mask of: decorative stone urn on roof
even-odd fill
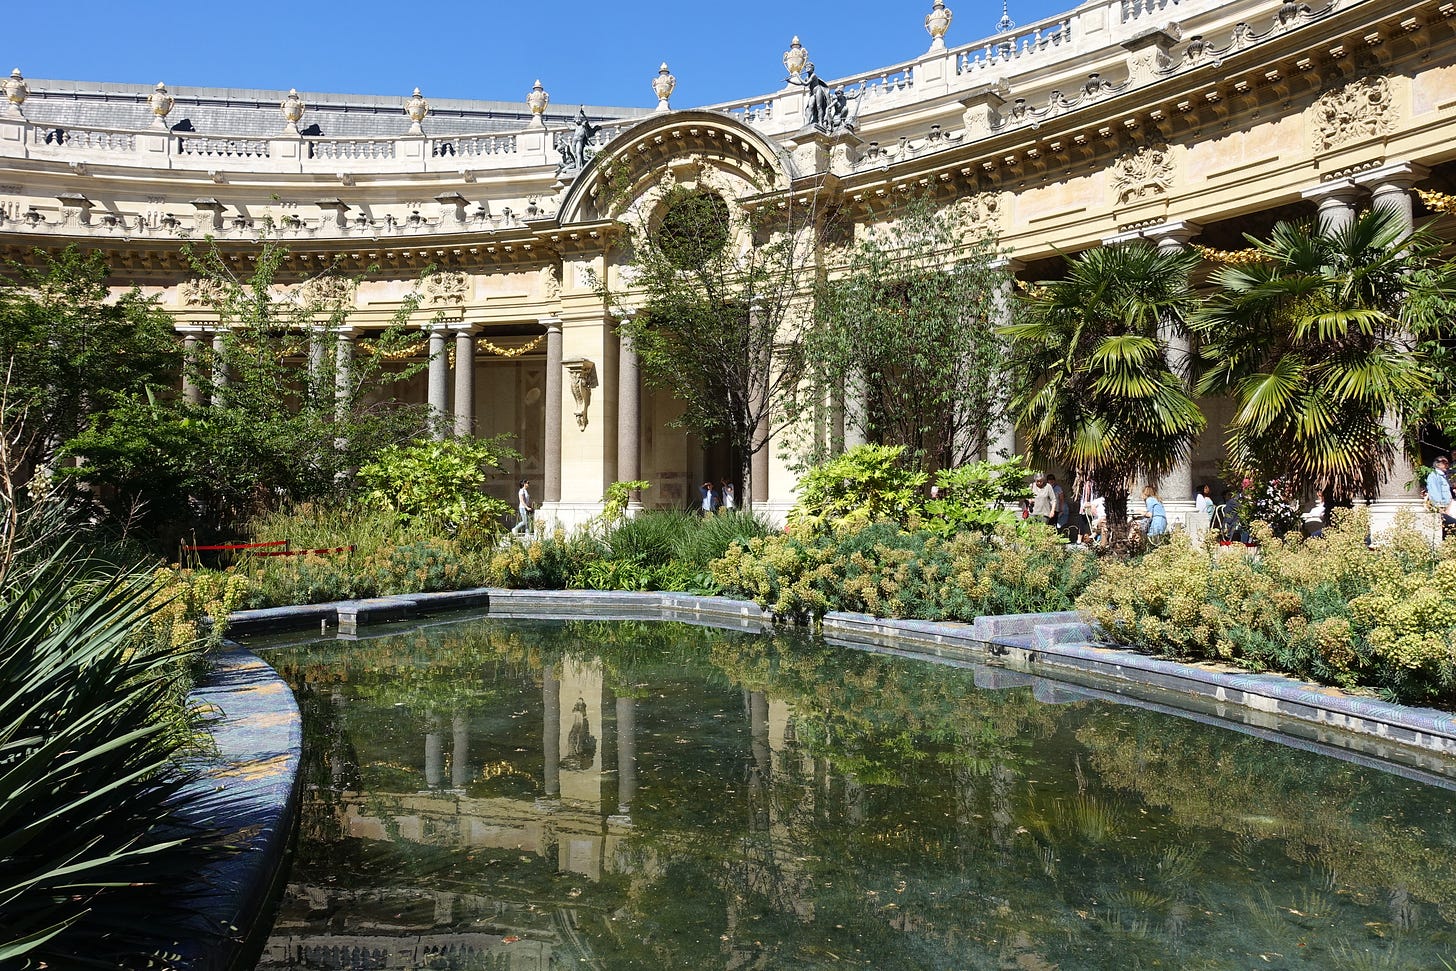
[[[166,130],[168,126],[166,120],[167,116],[175,105],[175,98],[170,95],[164,82],[159,81],[147,100],[149,108],[154,117],[152,127],[156,129]]]
[[[18,66],[11,73],[4,83],[5,94],[9,104],[8,113],[15,117],[22,117],[21,106],[29,95],[29,88]]]
[[[412,96],[405,102],[404,111],[411,120],[410,135],[424,135],[422,124],[429,112],[429,103],[422,95],[419,87],[415,87]]]
[[[533,87],[528,93],[525,100],[532,114],[531,127],[544,128],[544,113],[550,100],[549,94],[544,90],[541,81],[537,78]]]
[[[288,96],[279,104],[286,121],[285,134],[299,135],[298,123],[302,118],[306,109],[305,104],[295,89],[290,89]]]
[[[803,47],[798,36],[793,36],[789,49],[783,53],[783,63],[791,78],[798,78],[807,65],[809,55],[807,49]]]
[[[676,79],[669,71],[667,63],[663,62],[656,77],[652,79],[651,84],[658,101],[657,111],[665,112],[670,110],[669,99],[675,87]]]
[[[933,10],[925,17],[925,28],[932,38],[931,51],[937,51],[944,50],[945,44],[944,37],[953,19],[953,12],[945,6],[944,0],[934,0]]]

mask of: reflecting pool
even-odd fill
[[[1081,691],[987,667],[953,667],[828,647],[806,637],[751,635],[651,622],[469,621],[365,639],[276,647],[264,655],[293,685],[305,714],[305,786],[298,855],[261,968],[660,969],[1285,969],[1456,968],[1456,798],[1446,789],[1179,717],[1090,698]]]

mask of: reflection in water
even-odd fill
[[[295,687],[306,716],[304,819],[292,880],[260,968],[657,969],[667,968],[1286,969],[1432,968],[1456,962],[1456,825],[1449,791],[1187,720],[1095,700],[1087,692],[992,668],[961,669],[831,649],[807,640],[760,638],[664,624],[499,622],[425,629],[376,639],[281,648],[268,655]]]

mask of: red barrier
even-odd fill
[[[246,544],[230,544],[187,546],[182,547],[184,552],[240,550],[280,546],[287,546],[287,540],[281,540]]]

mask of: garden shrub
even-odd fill
[[[980,615],[1069,609],[1097,573],[1098,561],[1081,550],[1069,550],[1051,531],[1002,525],[989,534],[967,531],[947,539],[928,532],[905,533],[891,523],[877,523],[860,529],[805,537],[791,534],[762,537],[733,547],[711,567],[713,577],[726,594],[749,597],[788,621],[814,621],[828,611],[856,611],[887,617],[969,621]]]
[[[419,519],[451,532],[470,523],[477,528],[493,525],[497,533],[503,530],[504,519],[512,513],[511,505],[484,492],[488,469],[501,469],[507,460],[519,460],[521,456],[498,440],[466,437],[417,442],[385,449],[371,462],[359,468],[358,477],[365,485],[364,502],[374,508],[395,511],[405,523]]]
[[[1234,547],[1196,548],[1177,543],[1156,549],[1137,563],[1111,563],[1077,602],[1111,640],[1145,651],[1191,660],[1220,661],[1256,670],[1271,669],[1341,687],[1372,687],[1404,702],[1451,704],[1456,698],[1456,543],[1448,542],[1433,550],[1427,537],[1405,517],[1367,548],[1368,519],[1364,511],[1339,512],[1322,539],[1276,538],[1266,524],[1255,524],[1256,550]]]

